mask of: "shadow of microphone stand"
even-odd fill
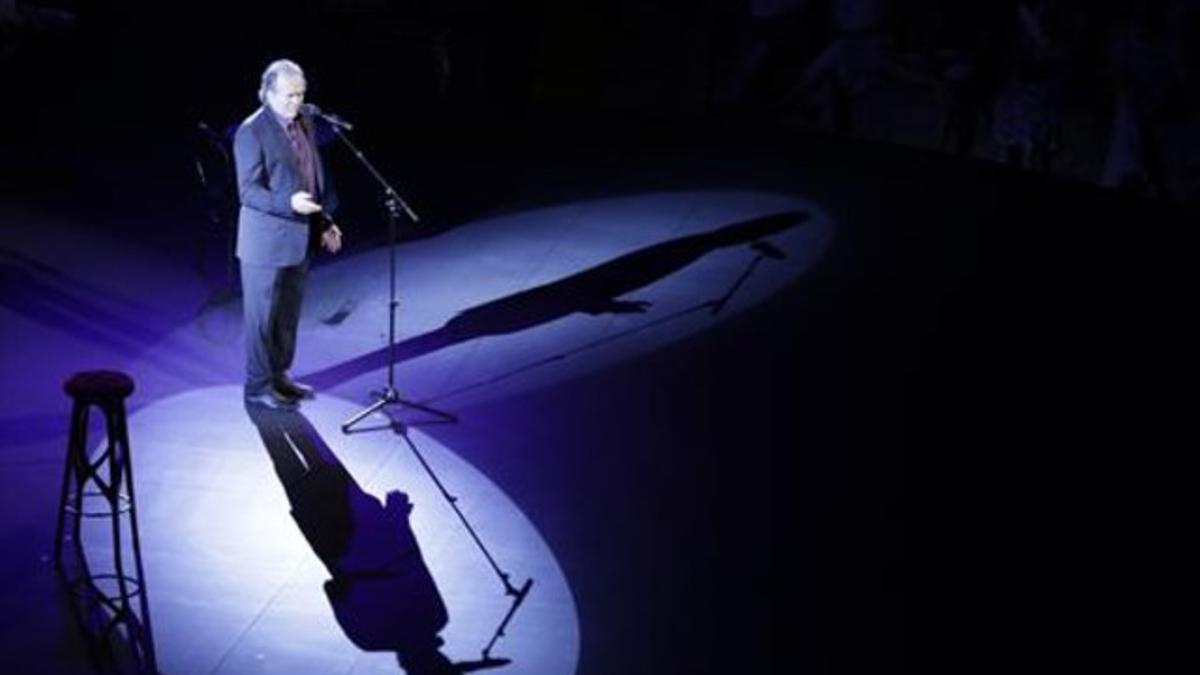
[[[447,392],[430,397],[428,401],[432,403],[463,394],[505,380],[546,365],[564,360],[570,357],[672,322],[706,309],[714,316],[720,313],[737,292],[753,274],[763,259],[782,260],[787,258],[786,252],[764,239],[753,242],[749,247],[757,254],[721,297],[702,301],[669,314],[633,327],[586,343],[577,347],[542,358],[489,378],[469,384]]]
[[[426,460],[408,433],[408,425],[387,415],[391,421],[390,428],[403,439],[441,494],[453,510],[500,580],[506,596],[512,598],[512,603],[490,639],[482,650],[482,660],[472,665],[478,668],[492,667],[508,663],[508,659],[499,659],[491,656],[491,651],[500,638],[505,635],[505,630],[512,618],[527,596],[533,584],[533,578],[527,578],[519,588],[512,584],[510,575],[501,568],[457,504],[458,498],[451,494]]]

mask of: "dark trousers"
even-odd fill
[[[309,266],[307,260],[297,266],[283,267],[262,266],[241,262],[241,272],[243,293],[246,360],[245,389],[247,393],[258,393],[284,376],[292,364],[295,354],[298,325]]]

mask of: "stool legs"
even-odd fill
[[[72,410],[68,449],[61,491],[55,545],[55,567],[73,596],[72,604],[94,659],[112,663],[129,659],[139,672],[156,673],[157,669],[136,514],[131,457],[123,402],[119,400],[83,401],[76,399]],[[109,519],[112,554],[112,572],[96,574],[89,569],[82,540],[82,521],[84,517]],[[94,457],[88,455],[87,428],[91,403],[104,412],[107,440],[105,449]],[[133,576],[126,573],[125,536],[123,531],[127,526],[134,566]],[[124,658],[114,651],[112,639],[121,635],[123,629],[125,640],[120,645]],[[115,594],[101,588],[100,582],[115,586]],[[104,617],[96,627],[97,609]],[[63,557],[69,553],[73,564],[68,565]],[[70,551],[63,550],[70,539]]]
[[[70,540],[78,561],[83,559],[83,553],[80,538],[81,520],[79,516],[79,507],[83,502],[83,491],[86,473],[80,465],[87,463],[87,428],[90,406],[77,401],[72,408],[67,457],[65,462],[57,521],[55,541],[55,568],[61,574],[65,574],[63,555],[64,530],[70,516]]]

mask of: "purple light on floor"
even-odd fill
[[[479,220],[399,247],[397,381],[406,396],[453,410],[558,383],[658,350],[730,318],[801,279],[831,245],[834,226],[819,208],[795,196],[751,191],[691,191],[639,195],[543,207]],[[112,343],[85,343],[42,314],[19,314],[21,340],[73,359],[54,362],[63,372],[94,364],[126,370],[138,382],[130,417],[148,587],[162,667],[169,672],[240,672],[253,669],[298,672],[396,672],[396,654],[361,650],[347,634],[323,588],[331,573],[303,533],[267,450],[241,405],[241,316],[236,302],[209,307],[193,321],[188,311],[205,292],[176,267],[151,259],[138,266],[138,279],[115,277],[106,268],[80,268],[73,283],[122,280],[111,289],[114,298],[136,298],[151,305],[135,313],[114,301],[124,331]],[[312,273],[302,321],[296,372],[322,385],[322,396],[303,413],[364,497],[357,503],[385,510],[389,492],[402,491],[413,505],[409,522],[448,613],[442,652],[455,661],[474,659],[509,606],[495,577],[400,439],[387,431],[344,437],[338,428],[384,380],[387,328],[387,250],[376,249],[322,262]],[[448,449],[415,432],[413,437],[438,472],[448,475],[461,505],[517,582],[531,576],[537,583],[493,653],[514,660],[521,672],[570,673],[579,657],[580,627],[567,578],[529,519],[495,484]],[[62,401],[54,382],[12,408],[26,416]],[[138,334],[138,314],[169,316],[175,327]]]
[[[509,214],[468,224],[439,236],[402,245],[398,251],[397,376],[414,398],[460,406],[565,380],[665,346],[737,314],[797,280],[829,248],[834,227],[819,209],[797,197],[771,193],[710,191],[661,193],[575,203]],[[300,370],[317,383],[354,397],[379,378],[387,362],[387,251],[379,248],[315,270],[305,310]],[[337,315],[335,324],[321,321]]]
[[[150,404],[130,417],[130,435],[137,439],[134,460],[146,571],[161,669],[174,673],[233,673],[255,668],[276,672],[396,672],[395,652],[364,652],[347,637],[324,590],[330,575],[297,524],[303,521],[273,469],[271,458],[242,406],[238,387],[219,387],[188,392]],[[303,415],[362,494],[382,509],[392,491],[403,492],[413,506],[408,521],[448,612],[441,653],[454,662],[476,660],[511,604],[501,584],[410,449],[390,431],[343,436],[338,425],[358,406],[328,396],[304,406]],[[512,660],[528,673],[573,673],[578,659],[579,625],[568,582],[550,550],[527,517],[496,485],[452,452],[414,429],[410,437],[430,466],[458,498],[457,504],[516,583],[532,577],[536,583],[492,653]],[[102,560],[107,542],[102,525],[84,533],[90,556]],[[411,606],[384,607],[396,623]],[[346,533],[346,537],[390,537],[391,532]],[[322,508],[338,509],[335,495],[323,495]],[[296,484],[316,479],[304,475]]]

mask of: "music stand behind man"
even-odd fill
[[[263,105],[242,123],[235,134],[234,152],[240,203],[237,244],[243,290],[246,355],[245,395],[247,403],[279,408],[295,407],[300,399],[313,397],[313,389],[292,379],[288,373],[294,358],[299,318],[309,266],[309,255],[316,242],[333,254],[341,248],[341,233],[330,217],[337,205],[337,196],[329,182],[315,139],[312,116],[301,114],[306,88],[304,73],[296,63],[285,59],[272,62],[263,73],[259,95]]]

